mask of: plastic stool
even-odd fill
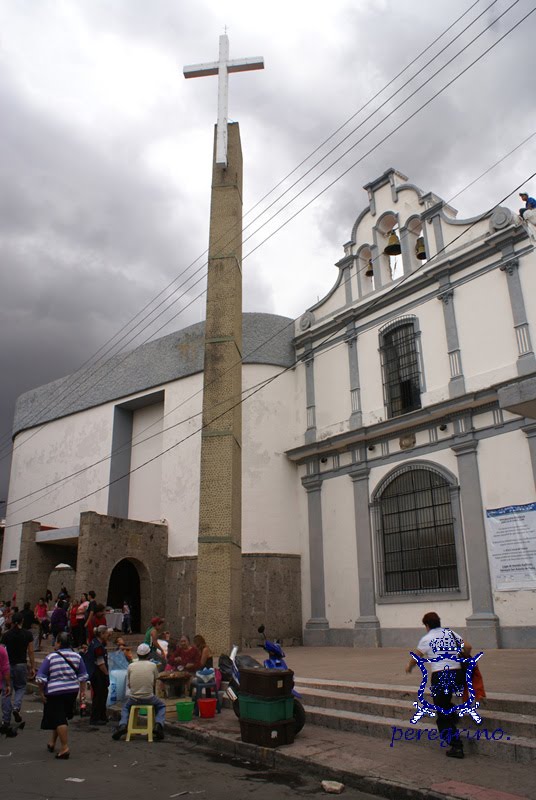
[[[147,736],[148,742],[153,742],[154,714],[154,707],[151,705],[132,705],[130,709],[126,740],[130,741],[132,735],[139,734]],[[144,720],[146,724],[143,726],[140,725],[140,719]],[[145,712],[146,716],[139,713],[142,709]]]
[[[215,696],[217,702],[216,709],[218,714],[221,713],[221,702],[220,695],[217,689],[215,681],[203,682],[198,680],[197,684],[195,686],[195,690],[194,701],[195,703],[194,716],[198,716],[199,712],[198,708],[197,701],[203,697],[203,690],[205,690],[205,699],[211,697],[211,690],[214,690]]]

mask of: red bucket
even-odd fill
[[[214,718],[216,710],[217,704],[217,700],[214,698],[208,698],[204,699],[200,699],[197,701],[199,712],[201,718]]]

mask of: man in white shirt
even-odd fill
[[[119,727],[112,735],[113,740],[118,740],[127,733],[127,726],[130,710],[133,705],[154,705],[156,719],[154,733],[155,739],[164,739],[164,726],[166,710],[165,703],[155,694],[158,671],[156,664],[149,660],[151,649],[149,645],[142,643],[137,648],[138,660],[129,664],[127,671],[127,685],[131,692],[123,707]]]
[[[462,691],[465,684],[465,670],[462,663],[452,660],[448,657],[467,657],[472,649],[458,634],[447,628],[443,628],[439,617],[436,612],[427,612],[422,620],[427,632],[419,641],[416,654],[429,660],[438,658],[430,664],[431,674],[431,690],[435,707],[449,711],[452,707],[451,700],[453,692]],[[452,745],[445,755],[456,758],[464,758],[463,745],[457,732],[457,715],[452,713],[437,712],[437,723],[440,739]],[[416,664],[412,657],[406,668],[406,672],[410,673]]]

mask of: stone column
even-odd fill
[[[463,524],[470,593],[473,611],[471,615],[466,619],[469,641],[475,649],[499,647],[499,621],[494,612],[494,608],[486,536],[477,454],[478,441],[470,437],[464,437],[463,441],[453,445],[452,449],[458,460],[459,479],[463,518]]]
[[[453,302],[453,296],[454,290],[448,286],[438,295],[438,299],[442,301],[444,315],[444,319],[451,376],[449,384],[449,392],[451,398],[465,394],[465,383],[463,373],[455,313]]]
[[[228,124],[228,164],[226,168],[213,163],[208,269],[204,366],[204,373],[197,578],[197,630],[205,636],[215,653],[228,652],[233,643],[241,643],[241,398],[242,318],[242,155],[238,123]]]
[[[522,289],[519,274],[519,260],[514,257],[510,257],[499,267],[506,275],[518,350],[517,367],[518,375],[527,375],[536,371],[536,358],[533,351]]]
[[[68,563],[76,570],[76,548],[59,544],[37,544],[35,540],[37,532],[41,530],[40,522],[30,521],[22,524],[21,541],[19,559],[19,568],[17,580],[17,598],[20,608],[25,601],[32,602],[32,608],[46,590],[51,572],[58,563]]]
[[[380,647],[380,623],[376,613],[372,540],[372,532],[370,520],[369,499],[369,468],[364,465],[349,473],[353,485],[357,554],[357,563],[359,598],[359,615],[354,626],[354,647]]]
[[[327,644],[327,632],[329,628],[329,623],[326,617],[324,566],[324,554],[321,495],[322,481],[319,477],[302,478],[302,484],[307,492],[308,508],[310,585],[311,597],[311,617],[306,624],[304,635],[304,645]]]

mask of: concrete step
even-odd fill
[[[429,740],[440,746],[436,739],[437,731],[434,719],[421,719],[417,725],[413,725],[407,720],[403,720],[393,717],[386,717],[343,710],[305,705],[308,724],[314,724],[329,728],[358,733],[383,740],[384,745],[396,747],[422,746],[422,740]],[[512,736],[507,729],[497,730],[483,723],[479,729],[472,729],[465,719],[459,722],[459,729],[466,753],[490,757],[504,762],[536,763],[536,740],[518,736]]]
[[[299,686],[304,706],[344,712],[351,712],[376,717],[394,719],[408,722],[414,712],[413,701],[417,698],[412,694],[409,699],[404,699],[369,696],[361,694],[355,695],[349,693]],[[536,739],[536,715],[530,715],[490,710],[483,704],[478,708],[484,721],[480,727],[485,727],[489,730],[501,729],[511,736],[520,736],[527,739]],[[479,726],[469,717],[465,717],[463,724],[470,730],[478,730]]]
[[[300,691],[318,689],[354,695],[363,695],[376,698],[389,698],[399,701],[408,701],[412,703],[416,698],[417,690],[403,686],[358,682],[323,679],[312,679],[295,677],[296,688]],[[524,695],[500,693],[488,693],[487,697],[481,700],[481,709],[488,711],[501,711],[536,716],[536,695]]]

